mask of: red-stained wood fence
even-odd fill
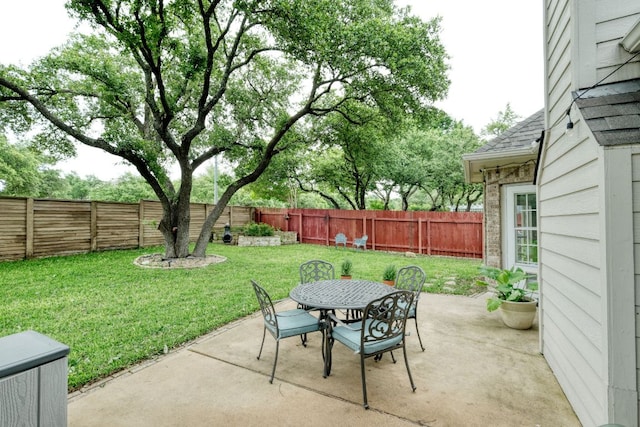
[[[431,255],[441,255],[474,258],[483,258],[482,213],[471,212],[380,211],[304,209],[256,208],[255,221],[269,224],[284,231],[294,231],[298,233],[298,240],[303,243],[326,245],[335,245],[335,234],[344,233],[347,237],[349,246],[353,246],[353,240],[368,234],[367,249],[387,251],[408,252]]]

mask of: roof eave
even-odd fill
[[[478,183],[483,182],[483,170],[492,169],[514,163],[523,163],[530,160],[535,160],[537,156],[538,144],[528,147],[524,147],[512,150],[508,150],[496,152],[487,152],[466,154],[462,156],[465,174],[465,181],[468,183]]]
[[[635,53],[640,52],[640,19],[638,19],[628,32],[623,38],[620,43],[628,53]]]

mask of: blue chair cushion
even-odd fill
[[[412,303],[407,314],[407,318],[415,318],[416,316],[416,306],[415,302],[413,303]],[[399,302],[398,305],[399,307],[403,308],[407,305],[405,303],[401,302]]]
[[[356,329],[352,327],[340,326],[336,326],[332,331],[332,337],[346,346],[355,352],[360,352],[361,346],[361,325]],[[371,354],[393,347],[401,342],[403,338],[401,334],[395,337],[372,342],[364,344],[364,354],[366,355]],[[387,327],[387,324],[370,319],[366,319],[366,328],[369,329],[373,322],[383,325],[383,327]]]
[[[320,326],[319,319],[302,309],[294,309],[277,313],[277,318],[279,330],[279,338],[286,338],[292,336],[299,335],[320,330]],[[269,325],[268,327],[273,335],[275,332]]]
[[[413,306],[409,309],[407,316],[407,318],[415,318],[416,316],[416,310],[415,306],[411,305]]]

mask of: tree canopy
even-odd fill
[[[507,103],[504,111],[499,111],[496,118],[491,120],[481,131],[481,135],[488,138],[495,138],[516,124],[521,117],[512,110],[510,103]]]
[[[56,161],[23,143],[11,144],[4,135],[0,134],[0,195],[39,197],[63,197],[67,192],[67,182],[60,176],[60,172],[52,167]]]
[[[91,25],[92,34],[75,34],[67,43],[25,69],[6,64],[0,65],[0,127],[9,126],[16,132],[36,130],[35,144],[61,156],[73,155],[74,141],[104,150],[133,164],[163,205],[163,217],[158,226],[165,239],[165,256],[182,257],[189,255],[189,206],[195,170],[220,153],[236,167],[236,176],[205,221],[193,253],[204,257],[210,229],[232,196],[244,186],[257,180],[277,154],[305,142],[298,137],[311,121],[337,114],[357,123],[344,106],[354,103],[375,107],[388,117],[423,113],[448,90],[446,54],[439,38],[439,19],[423,22],[407,9],[398,9],[391,0],[69,0],[66,6],[72,16]],[[179,188],[170,181],[167,167],[174,162],[180,169]]]

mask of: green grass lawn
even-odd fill
[[[410,259],[399,253],[388,253],[309,245],[291,245],[276,247],[243,247],[211,244],[207,253],[225,256],[228,261],[203,268],[166,270],[140,268],[132,263],[141,254],[163,252],[161,247],[132,250],[114,251],[22,261],[0,263],[0,337],[26,330],[35,330],[69,346],[69,391],[74,390],[122,369],[193,339],[227,323],[259,310],[249,279],[256,279],[275,299],[285,298],[298,281],[298,267],[302,262],[312,259],[322,259],[333,263],[339,276],[341,262],[346,258],[353,260],[353,278],[381,280],[383,269],[391,263],[399,267],[412,264],[422,267],[427,274],[426,292],[472,294],[480,290],[474,286],[481,261],[454,258],[418,256]]]

